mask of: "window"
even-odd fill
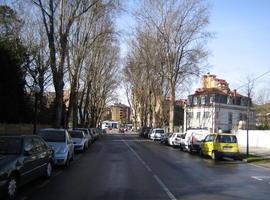
[[[210,135],[208,139],[208,142],[213,142],[215,138],[215,135]]]
[[[217,138],[217,142],[224,143],[237,143],[237,139],[236,136],[230,135],[219,135]]]
[[[198,101],[197,97],[194,97],[193,102],[194,105],[197,105]]]
[[[199,112],[197,112],[197,114],[196,118],[199,119],[200,119],[200,117],[201,113]]]
[[[191,118],[189,119],[193,118],[193,112],[188,112],[187,114],[187,118]]]
[[[21,138],[1,137],[0,140],[0,154],[20,154],[21,152],[22,144],[22,140]]]
[[[201,99],[201,104],[204,105],[205,103],[205,96],[202,96]]]
[[[229,112],[228,115],[228,124],[232,124],[233,114],[234,113]]]
[[[220,118],[219,117],[219,112],[216,112],[216,119]]]
[[[31,154],[35,153],[35,147],[33,141],[33,139],[31,138],[25,138],[24,141],[24,148],[25,152],[26,150]]]
[[[33,139],[34,145],[34,149],[38,152],[42,151],[45,147],[44,146],[44,145],[40,139],[36,138]]]
[[[240,122],[243,118],[242,113],[239,113],[239,120]]]
[[[205,142],[210,142],[214,141],[215,137],[214,135],[209,135],[205,138]]]
[[[210,112],[209,111],[205,111],[203,114],[203,118],[209,118],[210,116]]]

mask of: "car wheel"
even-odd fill
[[[7,200],[15,200],[16,198],[18,187],[18,181],[16,177],[17,176],[11,176],[7,184],[6,193]]]
[[[70,159],[71,161],[75,161],[74,160],[75,155],[73,151],[72,157]]]
[[[52,175],[52,163],[50,160],[47,164],[45,174],[45,178],[50,178]]]
[[[180,151],[183,151],[183,148],[181,144],[180,145],[179,149],[180,147]]]
[[[216,152],[214,151],[213,150],[211,156],[212,160],[217,160],[218,159],[217,156]]]
[[[70,160],[69,155],[68,155],[65,165],[66,168],[69,168],[70,164]]]

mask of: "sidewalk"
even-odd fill
[[[266,168],[270,170],[270,149],[268,148],[250,147],[249,150],[249,154],[253,156],[261,156],[257,159],[258,158],[252,158],[245,161],[248,162],[252,165],[255,165],[261,167]],[[246,154],[246,147],[240,147],[240,151],[242,154]]]
[[[249,147],[249,153],[252,155],[260,156],[268,158],[270,158],[270,149],[268,148],[253,147]],[[244,154],[246,153],[246,147],[240,147],[240,152]]]

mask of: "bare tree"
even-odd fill
[[[166,77],[169,88],[170,108],[170,130],[173,131],[175,93],[176,95],[177,86],[181,86],[182,83],[186,81],[187,77],[200,74],[200,66],[207,56],[207,52],[205,49],[206,42],[210,35],[207,31],[204,30],[208,23],[208,5],[201,1],[197,0],[158,0],[154,1],[150,0],[145,0],[142,6],[137,13],[139,20],[152,30],[155,31],[162,46]]]
[[[64,80],[64,74],[65,62],[68,49],[68,38],[70,34],[70,31],[76,19],[78,18],[87,12],[94,6],[98,3],[98,0],[89,1],[85,0],[32,0],[32,3],[37,6],[40,12],[44,27],[45,27],[47,37],[49,46],[50,58],[50,66],[52,73],[53,77],[53,81],[56,95],[55,104],[56,102],[56,113],[55,126],[60,128],[62,119],[63,98]]]

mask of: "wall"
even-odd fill
[[[249,130],[249,146],[252,147],[269,148],[270,148],[270,130]],[[236,133],[238,140],[239,146],[244,147],[246,146],[247,140],[247,131],[245,130],[238,130],[238,132]]]
[[[33,124],[0,124],[0,135],[7,134],[16,134],[20,135],[22,134],[26,135],[34,133],[33,132]],[[51,126],[47,125],[37,125],[37,130],[43,128],[47,128]]]
[[[188,122],[187,126],[193,128],[208,128],[209,130],[214,129],[216,132],[218,129],[222,129],[224,131],[228,131],[237,127],[239,122],[239,113],[246,114],[246,106],[231,105],[214,103],[213,106],[200,106],[186,107],[186,111],[189,112],[193,112],[193,116],[190,120],[190,122],[186,121],[186,112],[183,114],[185,114],[185,118],[184,123]],[[251,118],[250,116],[250,128],[253,129],[255,128],[255,109],[251,107],[251,111],[253,114]],[[203,118],[203,113],[205,112],[209,112],[209,114],[208,118]],[[229,113],[233,114],[232,115],[232,124],[229,124]],[[200,119],[196,118],[197,112],[200,112]],[[186,128],[186,123],[185,126]]]

